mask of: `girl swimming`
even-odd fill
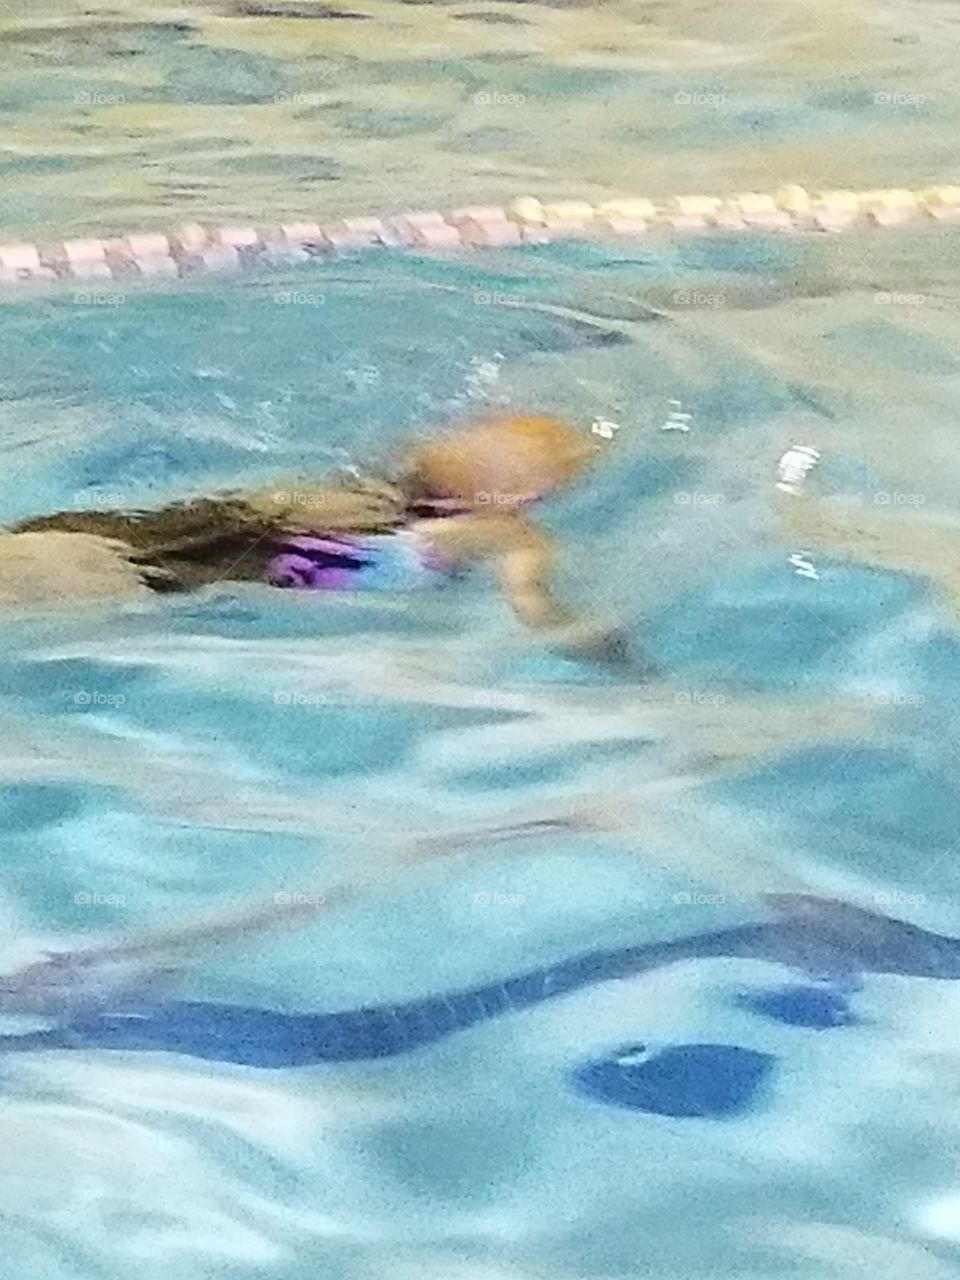
[[[69,589],[58,594],[75,598],[196,589],[225,581],[264,581],[276,587],[299,590],[414,590],[482,563],[489,566],[515,614],[529,627],[548,634],[554,644],[579,656],[613,660],[621,656],[622,644],[610,627],[583,618],[556,600],[550,590],[554,553],[550,537],[526,518],[528,505],[577,477],[595,452],[595,444],[566,423],[549,417],[507,417],[468,426],[443,439],[415,448],[402,459],[395,476],[385,479],[344,478],[341,482],[279,484],[265,491],[191,500],[157,510],[129,512],[67,511],[22,522],[0,538],[0,600],[36,599],[31,573],[48,574],[59,560]],[[45,600],[58,593],[53,586],[41,594]]]

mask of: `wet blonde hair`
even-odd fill
[[[597,452],[590,438],[564,421],[552,417],[518,416],[488,420],[414,451],[409,458],[410,474],[424,493],[437,498],[459,499],[470,504],[524,502],[572,481]]]

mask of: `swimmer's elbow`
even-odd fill
[[[575,620],[575,614],[561,606],[545,591],[535,592],[515,593],[507,597],[517,617],[530,629],[542,629],[567,625]]]

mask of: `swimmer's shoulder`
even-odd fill
[[[519,551],[546,554],[551,546],[548,536],[518,514],[480,513],[467,512],[454,517],[418,519],[410,524],[409,528],[447,556],[466,562],[500,558]]]

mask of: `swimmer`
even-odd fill
[[[840,558],[855,559],[885,570],[925,577],[954,614],[960,613],[960,524],[942,519],[920,517],[916,509],[879,503],[872,505],[821,498],[810,491],[808,476],[820,462],[820,452],[813,447],[795,445],[780,458],[777,475],[780,520],[784,529],[797,539],[805,551],[820,549]]]
[[[191,500],[152,511],[123,512],[91,511],[68,512],[27,520],[0,536],[0,600],[33,599],[29,564],[42,574],[55,574],[43,539],[57,536],[70,598],[82,596],[82,559],[91,564],[91,594],[190,590],[226,581],[264,581],[280,589],[374,591],[419,589],[477,565],[488,565],[516,616],[562,652],[597,660],[622,661],[623,641],[612,627],[585,619],[555,599],[550,586],[555,552],[550,538],[526,517],[530,504],[575,479],[598,450],[594,441],[554,418],[514,416],[477,423],[407,453],[391,478],[278,484],[266,491]],[[85,540],[68,546],[67,534]],[[56,589],[39,590],[44,601]]]

